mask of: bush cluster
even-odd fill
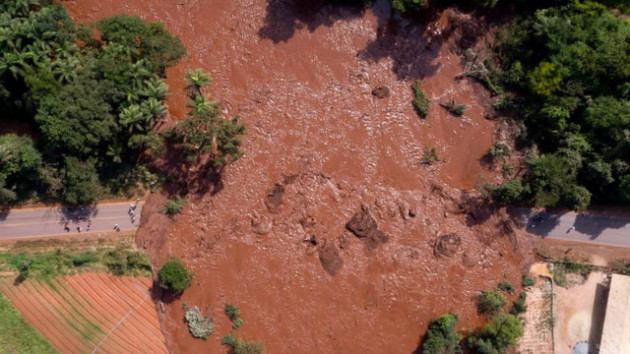
[[[422,346],[422,352],[425,354],[451,354],[459,352],[459,343],[462,338],[461,334],[457,333],[456,328],[458,322],[458,318],[455,314],[448,313],[431,322],[427,331],[424,342]]]
[[[413,98],[412,103],[416,112],[421,118],[425,118],[428,114],[429,110],[429,101],[426,97],[424,92],[421,88],[419,81],[415,81],[411,86],[413,93]]]
[[[197,306],[193,306],[185,311],[185,319],[187,323],[190,332],[194,337],[199,338],[205,339],[212,334],[215,328],[214,326],[212,317],[203,317],[200,310]]]
[[[237,329],[241,327],[243,323],[243,321],[241,318],[241,312],[239,308],[231,304],[226,304],[224,309],[225,313],[232,322],[232,325],[233,329]]]
[[[158,281],[161,287],[174,293],[179,293],[184,291],[191,285],[193,273],[189,272],[181,260],[177,258],[173,258],[164,263],[164,264],[158,273]]]
[[[478,309],[479,313],[486,314],[495,315],[501,312],[508,302],[507,298],[498,290],[487,290],[481,292],[477,297],[478,305]]]

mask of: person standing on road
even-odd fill
[[[87,231],[85,232],[90,231],[91,226],[91,222],[89,219],[87,225],[86,230]]]

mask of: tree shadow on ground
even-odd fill
[[[428,9],[417,14],[411,19],[402,16],[398,13],[391,10],[389,2],[385,1],[380,1],[375,3],[372,9],[378,20],[378,25],[376,38],[367,43],[366,47],[358,52],[358,57],[368,62],[375,63],[387,58],[391,58],[393,72],[399,80],[419,80],[435,74],[440,67],[440,63],[433,63],[438,56],[441,47],[450,34],[450,30],[438,36],[432,37],[428,36],[428,25],[437,18],[438,12]]]
[[[386,58],[393,58],[393,70],[399,80],[418,80],[433,75],[441,65],[432,63],[437,56],[441,46],[448,33],[444,33],[432,40],[426,35],[426,28],[430,21],[435,20],[438,12],[431,9],[427,9],[414,14],[409,17],[404,17],[398,12],[392,11],[389,0],[376,0],[371,7],[371,11],[378,19],[375,39],[369,42],[366,47],[358,52],[357,57],[368,62],[377,62]],[[302,28],[312,32],[321,26],[331,27],[336,21],[343,21],[361,17],[365,14],[366,8],[364,4],[348,5],[340,5],[332,3],[328,0],[309,0],[305,1],[291,0],[267,0],[267,12],[263,26],[259,31],[259,37],[263,39],[271,39],[274,43],[287,42]]]
[[[331,27],[335,22],[360,17],[364,14],[366,8],[363,4],[349,5],[338,5],[333,3],[329,0],[267,0],[267,4],[266,15],[264,21],[264,25],[258,32],[260,38],[265,39],[270,39],[275,43],[284,42],[288,42],[294,35],[298,31],[305,28],[312,32],[321,26]]]
[[[6,220],[6,219],[10,213],[10,208],[6,207],[0,207],[0,221],[2,221]]]
[[[150,295],[152,300],[156,303],[161,302],[167,304],[169,304],[181,298],[183,292],[176,293],[172,293],[171,291],[166,290],[160,286],[158,281],[154,279],[152,286],[149,291],[150,291]]]
[[[526,231],[531,234],[537,235],[543,238],[547,237],[551,232],[554,229],[560,224],[560,220],[563,214],[558,212],[537,212],[530,210],[527,215]]]
[[[218,168],[210,161],[203,161],[197,164],[191,163],[185,160],[182,151],[172,144],[167,142],[166,147],[166,153],[163,159],[150,160],[152,172],[153,171],[164,178],[164,184],[162,188],[169,198],[178,195],[183,197],[190,194],[201,196],[208,194],[212,196],[220,192],[224,187],[222,179],[223,168]]]
[[[593,240],[600,236],[606,229],[617,229],[622,228],[628,224],[630,224],[630,220],[626,219],[593,215],[585,214],[578,214],[573,225],[578,232],[589,235],[589,239]]]
[[[99,209],[95,204],[90,206],[63,206],[57,210],[61,215],[60,219],[60,223],[64,223],[68,222],[77,223],[83,221],[88,221],[89,219],[98,215]]]

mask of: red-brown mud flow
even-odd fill
[[[183,78],[187,69],[201,67],[213,75],[212,96],[220,101],[229,115],[239,114],[248,127],[244,157],[225,171],[222,190],[216,195],[190,195],[183,214],[174,223],[158,213],[165,198],[153,195],[144,207],[143,226],[137,234],[138,245],[148,248],[155,266],[176,253],[195,271],[194,285],[180,299],[166,306],[161,323],[172,352],[224,352],[219,340],[232,329],[222,312],[224,303],[234,303],[242,309],[244,324],[236,336],[263,342],[270,353],[408,353],[414,350],[430,319],[450,310],[460,316],[462,329],[480,325],[472,299],[477,291],[495,286],[505,275],[517,283],[524,258],[518,254],[528,247],[513,235],[500,236],[497,226],[502,216],[465,209],[476,203],[466,192],[485,171],[478,161],[493,142],[494,123],[484,119],[481,101],[488,96],[476,83],[454,80],[463,70],[462,59],[448,42],[427,42],[424,27],[389,19],[389,10],[379,2],[374,10],[361,11],[312,5],[317,10],[300,10],[287,1],[241,0],[79,0],[64,2],[78,21],[89,21],[120,13],[135,14],[151,21],[160,21],[184,41],[189,53],[176,67],[168,71],[170,116],[175,119],[186,113]],[[207,341],[192,339],[183,321],[182,303],[211,307],[217,330]],[[344,226],[363,205],[376,222],[386,242],[354,237]],[[430,114],[424,122],[416,116],[411,105],[412,94],[409,85],[418,78],[431,101]],[[463,118],[452,117],[438,104],[453,99],[468,106]],[[423,151],[435,145],[441,163],[430,166],[423,165]],[[389,87],[390,96],[379,100],[371,92],[377,85]],[[441,246],[433,247],[439,236],[457,235]],[[277,182],[283,191],[270,197]]]

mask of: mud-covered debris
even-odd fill
[[[366,206],[362,203],[361,211],[357,212],[346,225],[346,228],[362,240],[364,240],[370,249],[374,249],[380,244],[387,242],[388,237],[379,229],[377,224]]]
[[[416,216],[416,211],[411,207],[409,203],[403,200],[400,200],[397,202],[400,215],[404,220],[407,220]]]
[[[384,86],[376,86],[372,91],[372,95],[380,99],[382,99],[386,98],[390,96],[390,90],[388,87]]]
[[[253,232],[260,235],[264,235],[270,233],[273,227],[273,223],[271,219],[265,216],[255,212],[252,217],[252,224],[251,222]]]
[[[471,268],[477,265],[479,261],[479,260],[478,256],[474,253],[470,252],[464,252],[462,256],[462,262],[465,267]]]
[[[278,213],[283,202],[283,197],[285,192],[285,188],[282,184],[276,183],[267,196],[267,201],[266,199],[265,204],[271,213]]]
[[[319,258],[323,268],[327,271],[330,275],[335,276],[343,266],[343,260],[340,255],[338,250],[334,243],[335,242],[325,242],[323,246],[319,248]]]
[[[442,256],[449,257],[454,255],[458,250],[461,244],[461,240],[460,237],[454,234],[449,234],[438,237],[434,247],[434,254],[437,256]]]

